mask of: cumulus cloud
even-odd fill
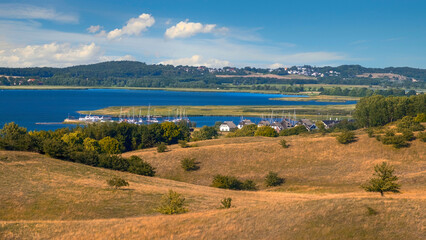
[[[196,66],[217,67],[221,67],[230,66],[230,62],[229,61],[214,59],[205,59],[201,56],[199,55],[195,55],[189,58],[184,58],[169,60],[160,62],[159,64],[179,66],[179,65],[186,66]]]
[[[0,65],[10,67],[21,67],[44,66],[54,66],[58,67],[67,66],[86,63],[90,63],[98,61],[102,55],[100,48],[93,43],[85,45],[73,46],[67,43],[59,44],[54,42],[49,44],[39,45],[28,45],[24,47],[6,50],[0,53]]]
[[[165,33],[165,37],[169,39],[180,38],[187,38],[195,35],[199,33],[210,33],[215,31],[219,33],[225,32],[228,30],[225,28],[216,29],[216,24],[204,24],[192,22],[188,22],[188,20],[185,21],[182,21],[175,25],[167,29]]]
[[[275,63],[268,66],[269,69],[273,69],[284,68],[285,66],[283,64],[279,63]]]
[[[93,26],[93,25],[88,28],[87,29],[88,32],[91,33],[96,33],[102,29],[103,28],[99,25]]]
[[[0,4],[0,18],[17,19],[37,19],[57,21],[61,22],[78,23],[78,17],[72,14],[58,12],[54,9],[50,8],[46,8],[33,5],[23,4],[14,4],[7,3],[3,4]]]
[[[129,19],[127,23],[123,28],[119,29],[118,28],[109,32],[108,31],[107,38],[109,39],[113,39],[118,38],[124,35],[128,35],[129,36],[134,35],[138,35],[142,32],[145,31],[155,23],[155,19],[149,14],[143,13],[138,17]]]

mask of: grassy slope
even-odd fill
[[[156,238],[197,239],[201,238],[216,239],[220,238],[235,239],[343,239],[347,238],[368,239],[421,239],[425,223],[425,216],[421,209],[426,208],[425,189],[425,173],[424,144],[416,140],[409,149],[394,150],[362,135],[358,142],[347,146],[337,145],[334,139],[327,137],[316,138],[292,137],[286,138],[292,146],[288,149],[278,148],[278,139],[254,138],[223,139],[200,142],[198,147],[183,149],[173,146],[170,152],[158,154],[149,149],[137,153],[158,167],[159,176],[208,185],[214,173],[227,173],[245,178],[255,178],[259,183],[267,171],[274,170],[287,178],[287,184],[274,190],[287,192],[262,191],[252,192],[222,190],[204,186],[158,178],[150,178],[51,159],[37,154],[17,152],[0,152],[0,238],[7,239],[12,238],[103,239]],[[384,199],[377,194],[363,192],[357,185],[370,177],[373,164],[386,160],[394,164],[403,185],[402,194],[388,194]],[[176,190],[188,199],[190,213],[174,216],[163,216],[152,211],[160,198],[168,189]],[[184,173],[177,162],[184,156],[193,156],[198,154],[202,169],[192,173]],[[110,190],[104,181],[113,175],[120,175],[131,183],[127,190]],[[228,210],[217,210],[221,198],[231,196],[235,207]],[[378,215],[367,215],[367,205],[378,211]],[[314,144],[316,149],[298,147],[298,142],[308,146]],[[261,167],[261,162],[266,163],[267,167]]]

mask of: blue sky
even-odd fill
[[[426,1],[416,0],[394,1],[390,0],[288,1],[247,1],[168,0],[144,1],[140,0],[106,1],[57,0],[9,1],[0,0],[0,66],[17,67],[46,66],[67,66],[113,60],[134,60],[150,63],[160,63],[178,65],[205,65],[211,67],[236,66],[274,67],[310,64],[315,66],[350,64],[359,64],[370,67],[405,66],[426,68]]]

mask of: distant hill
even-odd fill
[[[318,83],[356,85],[379,85],[384,84],[388,86],[423,87],[426,80],[426,69],[419,69],[406,67],[372,68],[366,68],[359,65],[344,65],[337,67],[316,67],[308,66],[273,69],[267,69],[247,67],[243,68],[227,67],[217,69],[204,67],[182,66],[147,64],[135,61],[113,61],[94,64],[59,68],[43,67],[21,68],[0,68],[0,85],[39,85],[84,86],[106,86],[129,87],[178,87],[201,88],[211,88],[224,87],[228,84],[239,86],[258,84],[314,84]],[[377,73],[385,74],[378,77]]]

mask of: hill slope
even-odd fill
[[[272,147],[267,151],[264,146],[276,146],[278,139],[252,138],[223,139],[200,142],[198,147],[187,149],[172,148],[168,153],[154,154],[152,149],[139,152],[146,160],[155,161],[150,155],[156,156],[159,177],[181,177],[185,181],[208,185],[213,171],[208,164],[217,165],[219,174],[224,169],[230,169],[230,174],[242,177],[253,177],[259,182],[266,171],[274,170],[285,176],[288,182],[280,189],[287,192],[258,191],[252,192],[224,190],[154,177],[146,177],[103,169],[52,159],[38,154],[0,151],[0,239],[149,239],[157,238],[196,239],[350,239],[422,239],[426,217],[423,210],[426,206],[424,163],[424,153],[419,142],[415,142],[409,149],[395,151],[390,149],[375,151],[368,149],[373,155],[371,159],[364,156],[363,150],[359,154],[359,160],[355,160],[355,148],[373,145],[375,140],[362,137],[358,142],[348,146],[334,145],[334,139],[321,137],[309,139],[302,137],[287,138],[291,146],[286,153],[280,153],[281,149]],[[356,186],[362,179],[352,183],[353,179],[370,176],[374,163],[383,159],[388,160],[395,165],[403,186],[402,194],[388,194],[384,199],[378,194],[364,192]],[[160,198],[170,188],[184,195],[188,203],[189,213],[173,216],[160,215],[152,210],[157,205]],[[176,164],[182,151],[204,157],[199,172],[193,172],[191,176],[175,172],[182,170]],[[131,185],[125,190],[112,190],[104,182],[112,176],[120,176],[128,180]],[[307,147],[316,143],[316,158],[312,159],[313,149],[297,154],[298,142],[304,142]],[[218,209],[220,200],[225,197],[232,197],[234,207],[226,210]],[[266,159],[272,162],[267,168],[259,164]],[[286,154],[295,154],[293,160],[282,159]],[[368,214],[367,207],[374,209],[378,214]],[[383,154],[380,159],[374,159],[379,153]],[[346,155],[348,160],[343,159],[341,155]],[[338,190],[343,184],[344,190]],[[346,169],[341,174],[339,169]],[[329,149],[323,147],[330,144]],[[256,167],[260,169],[257,175]]]

